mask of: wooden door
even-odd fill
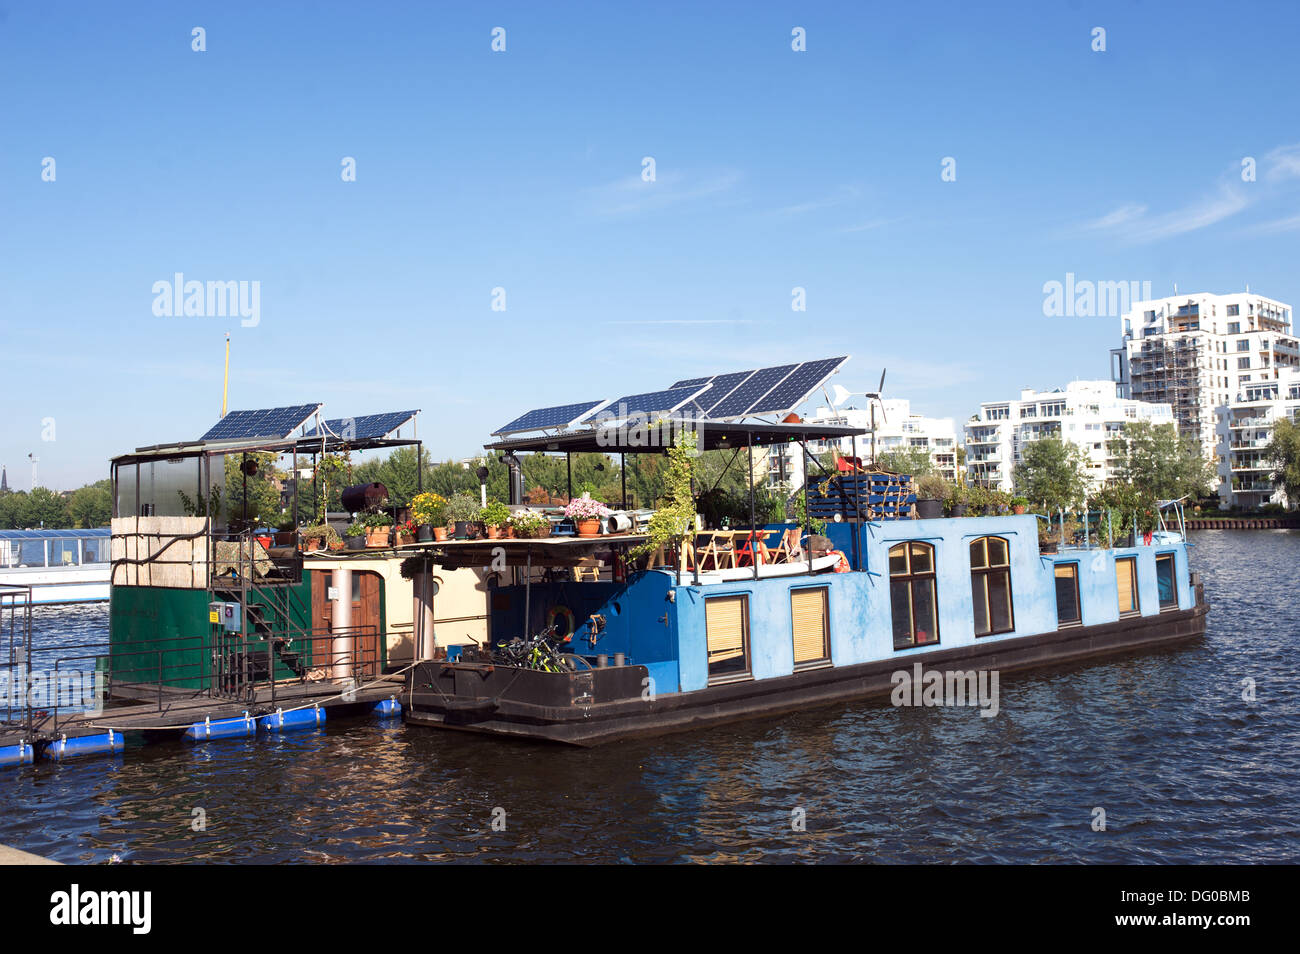
[[[382,628],[382,585],[380,573],[353,570],[352,600],[353,654],[361,670],[358,675],[372,678],[378,674],[383,662]],[[327,570],[314,570],[312,582],[312,625],[314,634],[312,660],[314,666],[324,666],[331,662],[331,631],[333,616],[333,602],[327,597],[333,574]]]

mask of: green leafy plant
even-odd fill
[[[320,524],[303,528],[299,532],[304,540],[319,539],[326,545],[339,542],[339,536],[332,526],[325,524]]]
[[[951,492],[951,485],[941,477],[931,474],[922,475],[916,482],[918,499],[944,500],[948,498]]]
[[[201,498],[197,500],[190,498],[183,490],[178,490],[177,493],[181,500],[181,506],[187,516],[215,516],[220,513],[221,505],[221,493],[220,488],[213,487],[206,501]]]
[[[1012,507],[1020,506],[1023,507],[1028,507],[1029,503],[1028,497],[1020,496],[1015,496],[1011,498],[1010,503]]]
[[[446,519],[451,522],[467,522],[471,523],[479,521],[483,509],[475,498],[467,494],[458,494],[451,495],[446,504]]]
[[[385,512],[378,512],[366,515],[361,521],[366,528],[374,529],[389,528],[393,526],[394,521],[391,515]]]
[[[360,521],[356,521],[347,527],[344,536],[351,538],[365,535],[367,531],[366,525]]]
[[[483,508],[479,519],[488,527],[505,527],[510,521],[510,511],[506,505],[497,501],[491,501]]]
[[[694,432],[683,432],[678,435],[672,447],[667,450],[668,464],[664,480],[664,501],[652,516],[647,527],[647,540],[630,552],[635,558],[653,553],[661,547],[678,546],[690,534],[694,532],[696,523],[696,510],[691,488],[692,461],[697,447],[697,438]]]

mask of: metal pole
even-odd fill
[[[626,481],[625,452],[620,452],[621,497],[623,510],[630,509],[628,506],[626,486]]]
[[[417,458],[416,462],[417,468],[417,493],[422,493],[423,460],[422,451],[422,442],[417,442],[416,446],[417,450]]]
[[[531,604],[531,545],[526,545],[526,568],[525,591],[525,613],[523,638],[529,638],[530,632]],[[491,635],[489,632],[489,639]]]
[[[861,553],[862,513],[861,504],[861,485],[863,477],[857,465],[856,435],[851,435],[851,453],[853,458],[855,519],[853,525],[853,546],[854,564],[857,569],[862,570]]]
[[[292,516],[293,524],[296,531],[298,524],[298,485],[299,481],[297,461],[296,445],[293,451],[292,459],[293,477],[293,493]],[[294,541],[296,547],[296,537]]]
[[[566,452],[566,472],[567,496],[570,501],[573,499],[572,474],[572,467],[571,452]]]
[[[808,481],[808,459],[807,438],[806,434],[801,437],[800,445],[804,455],[803,464],[804,480],[802,489],[805,521],[808,525],[808,540],[807,553],[809,573],[813,573],[813,559],[811,541],[812,534],[811,523],[808,512],[808,498],[807,493]]]
[[[750,518],[750,555],[753,572],[753,577],[756,581],[759,577],[756,539],[754,485],[753,434],[748,431],[747,436],[748,468],[749,474]]]

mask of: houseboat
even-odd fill
[[[804,483],[804,513],[828,520],[823,535],[789,525],[767,525],[741,534],[741,546],[718,550],[716,534],[687,532],[672,553],[636,559],[645,536],[632,532],[533,540],[451,541],[428,549],[431,567],[499,566],[487,610],[488,642],[450,647],[446,657],[415,664],[403,700],[407,724],[588,745],[713,725],[864,697],[892,695],[903,677],[967,681],[982,671],[1008,672],[1175,644],[1204,634],[1207,607],[1181,533],[1116,538],[1040,542],[1040,517],[1030,514],[918,519],[908,477],[864,472],[855,463]],[[700,418],[698,404],[686,418],[668,408],[656,426],[691,430],[699,450],[731,449],[749,454],[752,500],[754,451],[795,442],[814,465],[809,447],[857,441],[863,430],[805,423],[790,415],[771,423]],[[661,453],[617,419],[526,436],[509,433],[485,447],[510,461],[525,453]],[[512,661],[507,650],[516,639],[531,645],[559,620],[564,666]],[[512,506],[523,505],[512,480]],[[543,408],[534,419],[555,421]]]
[[[107,601],[109,597],[109,557],[110,527],[89,529],[21,530],[0,530],[0,586],[15,588],[17,602],[25,602],[29,591],[32,605]]]

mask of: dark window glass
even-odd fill
[[[1008,543],[1003,537],[983,537],[972,542],[970,546],[971,582],[975,635],[980,636],[1013,631],[1014,626]]]
[[[1058,624],[1081,623],[1078,586],[1078,564],[1070,564],[1057,564],[1055,568],[1055,580]]]
[[[1156,574],[1160,609],[1166,609],[1177,608],[1178,602],[1175,572],[1175,559],[1173,554],[1162,554],[1157,556],[1156,565]]]
[[[889,553],[890,575],[891,616],[895,649],[904,649],[914,646],[938,643],[937,606],[933,546],[923,543],[913,542],[899,544],[891,548]]]

